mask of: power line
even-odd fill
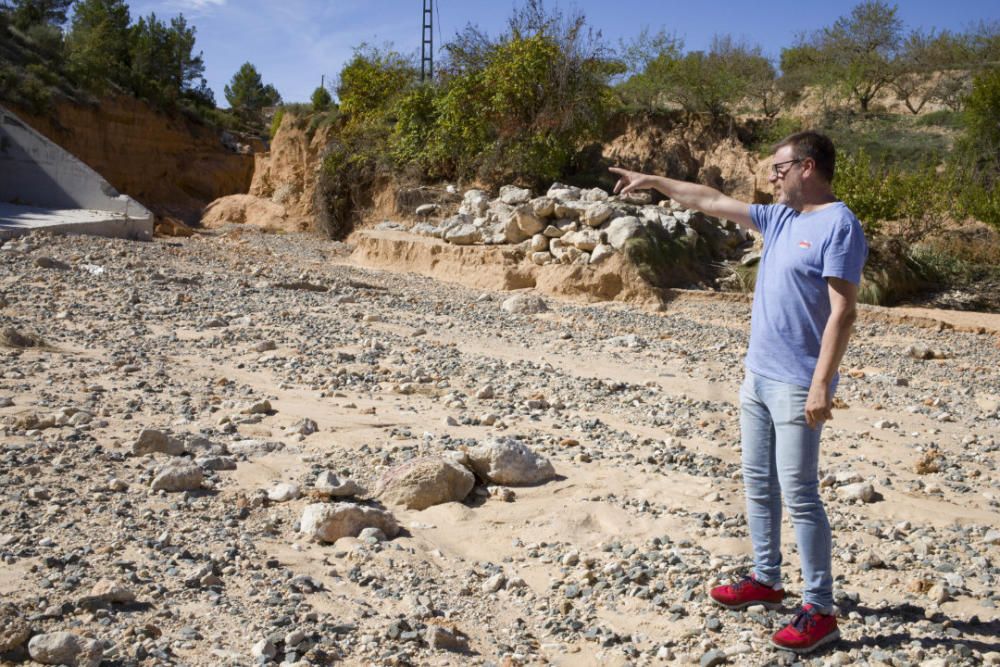
[[[422,28],[421,71],[421,82],[433,79],[433,40],[434,30],[433,26],[434,0],[423,0]]]

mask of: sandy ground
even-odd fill
[[[701,664],[716,650],[731,664],[792,664],[792,658],[767,648],[767,639],[794,610],[801,588],[792,525],[785,524],[787,605],[783,612],[747,616],[712,607],[706,589],[745,571],[749,555],[740,478],[737,396],[750,307],[741,299],[676,298],[658,313],[625,304],[589,304],[548,298],[548,311],[537,315],[508,315],[500,305],[510,294],[441,283],[412,274],[370,271],[317,239],[248,233],[149,244],[40,237],[2,248],[0,325],[39,334],[50,347],[2,348],[3,446],[0,516],[0,593],[34,633],[68,630],[104,643],[108,664],[255,664],[250,646],[271,637],[287,664]],[[807,664],[975,664],[999,660],[1000,476],[1000,315],[870,308],[862,319],[845,363],[840,405],[824,436],[824,495],[835,531],[835,567],[843,640]],[[329,470],[374,490],[383,472],[415,455],[438,455],[500,436],[515,436],[552,461],[558,476],[545,484],[515,488],[514,502],[503,502],[483,483],[466,499],[416,511],[390,506],[404,533],[387,543],[344,538],[331,545],[312,542],[296,530],[307,497],[278,503],[261,495],[279,481],[309,489],[318,471]],[[236,470],[210,473],[202,491],[171,494],[148,490],[163,455],[133,456],[130,447],[142,428],[157,428],[233,446],[249,440],[278,443],[277,451],[236,456]],[[100,579],[120,580],[136,594],[139,604],[88,609],[79,599]],[[464,654],[430,648],[421,627],[448,624],[468,637]],[[41,428],[29,421],[68,407],[92,416],[86,423]],[[843,489],[861,481],[874,485],[876,502],[850,500]],[[220,583],[189,583],[189,574],[208,564]],[[393,636],[391,626],[402,619],[421,632],[414,640]],[[524,581],[487,592],[482,586],[496,573]],[[317,432],[302,436],[291,430],[305,418],[315,421]],[[268,399],[271,413],[245,415],[245,406]],[[309,638],[295,650],[283,637],[297,628]],[[930,472],[916,467],[931,451],[940,465]],[[276,286],[297,281],[324,287],[323,291]],[[935,359],[914,359],[907,350],[926,347]],[[65,269],[39,265],[42,256],[65,262]],[[495,388],[495,399],[475,398],[485,384]],[[23,647],[7,656],[16,664],[26,659]],[[319,589],[291,584],[310,576]]]

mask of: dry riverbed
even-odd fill
[[[750,562],[740,479],[737,392],[748,333],[749,305],[737,299],[676,298],[658,312],[622,304],[585,304],[545,298],[542,312],[530,297],[504,307],[509,295],[353,266],[342,246],[302,235],[267,235],[246,230],[173,242],[133,243],[119,240],[33,235],[0,246],[0,663],[145,665],[794,664],[796,659],[768,648],[767,639],[793,612],[801,587],[791,525],[785,525],[787,609],[731,613],[710,604],[707,588],[744,572]],[[867,309],[847,355],[835,418],[824,433],[823,493],[835,532],[834,563],[843,641],[803,661],[806,665],[1000,665],[1000,347],[994,328],[934,326]],[[448,473],[420,492],[463,498],[418,509],[395,504],[400,464],[447,461]],[[507,447],[529,455],[541,482],[520,486],[475,465],[476,453]],[[331,542],[310,529],[315,512],[361,512],[389,522]]]

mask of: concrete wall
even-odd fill
[[[130,197],[118,193],[96,172],[81,161],[24,123],[8,110],[0,105],[0,202],[50,209],[86,209],[111,212],[132,219],[153,221],[153,214]]]

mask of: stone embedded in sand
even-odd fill
[[[71,667],[98,667],[103,659],[103,650],[100,643],[95,640],[83,638],[68,632],[55,632],[33,636],[28,645],[29,655],[37,662],[48,665],[67,665]]]
[[[531,191],[527,189],[509,185],[500,188],[499,195],[499,199],[506,204],[511,205],[519,205],[528,202],[531,198]]]
[[[64,262],[45,256],[40,256],[35,259],[35,265],[41,268],[61,270],[69,270],[70,266]]]
[[[535,264],[541,266],[546,264],[550,262],[554,259],[551,253],[546,251],[544,252],[536,252],[532,253],[531,257],[531,261]]]
[[[612,220],[606,229],[608,242],[614,249],[619,250],[623,248],[626,241],[639,235],[643,232],[643,225],[635,216],[626,216]]]
[[[160,469],[152,483],[152,490],[163,490],[169,492],[191,491],[200,489],[204,476],[202,469],[193,463],[172,463]]]
[[[482,478],[492,483],[512,486],[536,484],[548,481],[555,477],[555,471],[551,463],[519,441],[509,438],[502,438],[469,449],[468,457],[473,470]]]
[[[309,418],[302,418],[287,429],[289,433],[307,436],[317,432],[318,430],[318,426],[316,422]]]
[[[325,504],[309,504],[304,510],[300,522],[300,532],[317,541],[331,543],[343,537],[356,537],[367,527],[377,527],[390,538],[396,537],[400,529],[394,517],[388,511],[347,503]]]
[[[136,601],[136,594],[119,582],[108,579],[102,579],[95,584],[91,590],[90,597],[106,603],[127,604]]]
[[[279,503],[286,502],[297,499],[300,495],[300,490],[297,484],[290,483],[279,483],[267,490],[267,496],[270,501]]]
[[[503,301],[501,307],[505,312],[513,314],[535,314],[547,311],[548,308],[544,300],[539,296],[531,294],[517,294]]]
[[[531,237],[531,241],[530,248],[532,252],[544,252],[548,250],[549,242],[549,238],[543,234],[536,234]]]
[[[590,260],[590,264],[595,265],[600,264],[614,254],[614,249],[609,245],[601,243],[596,246],[591,253]]]
[[[379,497],[385,502],[415,510],[422,510],[435,505],[451,502],[461,502],[469,493],[475,484],[475,476],[465,468],[449,461],[435,457],[421,457],[399,465],[385,473],[379,484]]]
[[[852,484],[848,484],[837,489],[837,494],[841,499],[849,501],[859,500],[865,503],[872,503],[879,499],[879,495],[875,490],[871,482],[859,482]]]
[[[269,401],[265,399],[265,400],[252,403],[241,411],[242,414],[252,415],[259,414],[269,414],[273,412],[272,406]]]
[[[314,491],[321,496],[341,498],[364,495],[367,492],[353,480],[348,479],[342,482],[331,471],[323,471],[317,477],[314,487]]]
[[[468,642],[466,638],[452,630],[438,625],[431,624],[427,627],[424,638],[429,648],[433,649],[463,652],[468,650]]]
[[[185,445],[181,440],[165,432],[154,429],[143,429],[132,446],[132,454],[137,455],[143,455],[155,453],[160,453],[172,456],[179,456],[185,453]]]
[[[0,654],[13,651],[21,646],[30,638],[31,628],[18,610],[13,604],[0,604]]]

